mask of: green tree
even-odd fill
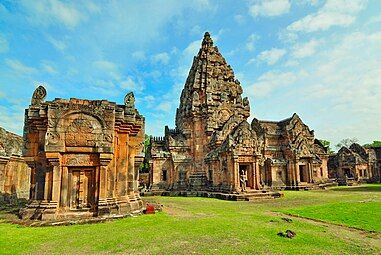
[[[149,163],[149,159],[150,155],[149,156],[150,150],[149,152],[150,146],[151,136],[150,136],[146,134],[145,136],[144,145],[144,159],[141,165],[140,166],[140,170],[139,168],[140,173],[148,173],[150,169]]]
[[[373,147],[381,147],[381,141],[377,140],[373,141],[373,143],[363,145],[365,146],[363,147],[368,147],[366,148]]]
[[[355,138],[349,138],[343,139],[337,144],[335,146],[338,150],[342,148],[342,147],[346,147],[348,148],[354,143],[358,143],[358,139],[354,137]]]
[[[328,154],[332,154],[335,152],[331,149],[330,145],[330,141],[322,139],[320,140],[319,140],[326,149],[327,147],[327,150]]]

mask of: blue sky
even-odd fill
[[[210,0],[182,1],[68,1],[50,0],[8,1],[0,0],[0,126],[22,135],[24,109],[28,107],[33,90],[42,83],[47,89],[49,101],[55,98],[68,98],[105,99],[122,104],[124,95],[131,90],[135,93],[138,109],[146,118],[146,133],[158,136],[163,134],[165,124],[174,127],[175,111],[179,104],[179,97],[193,58],[197,54],[204,31],[209,31],[220,51],[232,67],[251,103],[251,118],[279,120],[289,117],[296,111],[319,138],[330,140],[334,144],[344,138],[357,137],[362,144],[381,138],[381,0],[341,0],[325,1],[321,0],[215,1]]]

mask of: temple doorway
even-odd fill
[[[95,168],[72,168],[69,172],[69,186],[72,189],[69,191],[70,197],[70,209],[91,209],[95,204]]]
[[[245,182],[245,187],[250,189],[254,189],[254,185],[253,170],[250,166],[249,164],[241,164],[240,162],[239,166],[239,170],[240,178],[241,179]]]
[[[299,170],[300,182],[308,182],[308,178],[307,167],[306,165],[299,165]]]
[[[344,170],[343,168],[344,176],[344,177],[351,178],[353,178],[354,177],[350,169],[345,168]]]

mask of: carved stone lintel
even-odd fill
[[[58,166],[60,165],[60,161],[59,158],[48,158],[47,160],[50,165],[53,166]]]

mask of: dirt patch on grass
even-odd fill
[[[210,214],[199,212],[195,213],[190,211],[173,205],[174,204],[170,204],[162,207],[164,213],[165,213],[172,216],[180,218],[190,218],[188,219],[203,218],[209,217],[213,216]]]
[[[322,220],[309,218],[295,215],[276,212],[268,212],[269,215],[275,216],[279,219],[286,217],[293,219],[293,222],[300,221],[309,223],[315,225],[325,227],[323,228],[327,229],[322,232],[329,232],[335,235],[339,239],[340,239],[355,243],[362,244],[363,247],[367,247],[368,251],[373,251],[377,253],[381,251],[381,234],[380,232],[365,230],[360,228],[352,227],[344,225],[327,222]]]

